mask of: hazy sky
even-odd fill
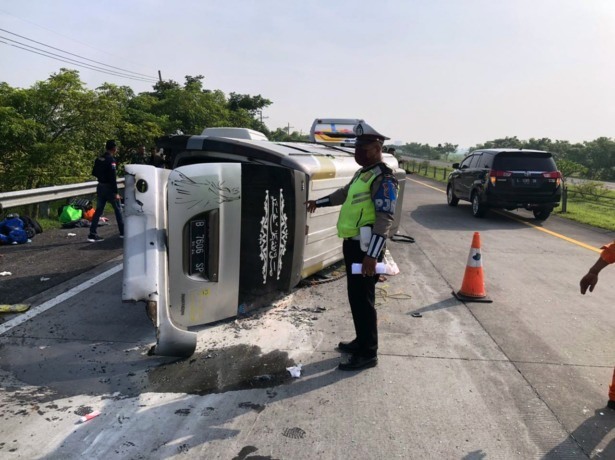
[[[291,130],[307,132],[316,117],[362,118],[394,141],[436,144],[448,142],[465,147],[503,136],[546,137],[576,142],[604,136],[615,137],[615,0],[384,0],[362,1],[224,0],[110,0],[106,1],[62,0],[0,1],[0,41],[10,39],[58,53],[9,32],[115,67],[157,78],[159,69],[163,78],[183,83],[185,75],[205,75],[205,88],[263,96],[274,102],[264,113],[269,129],[291,126]],[[135,92],[150,91],[152,84],[83,69],[0,43],[0,80],[17,87],[28,87],[64,67],[79,69],[82,80],[92,89],[105,82],[131,86]]]

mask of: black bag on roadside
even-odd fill
[[[39,222],[32,218],[26,215],[20,216],[20,218],[24,225],[24,229],[27,235],[31,240],[35,235],[44,232]]]
[[[93,206],[91,201],[87,199],[79,198],[74,198],[70,199],[69,204],[75,207],[75,208],[80,209],[85,212],[92,208]]]

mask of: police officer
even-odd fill
[[[96,158],[92,173],[98,179],[97,192],[97,202],[88,237],[88,242],[98,242],[104,239],[97,235],[97,230],[99,219],[102,215],[107,202],[111,203],[113,207],[121,239],[123,238],[124,226],[120,203],[121,198],[118,191],[116,171],[117,163],[114,155],[117,151],[117,146],[115,140],[108,140],[105,147],[105,151],[103,155]]]
[[[355,174],[349,184],[326,197],[306,202],[308,212],[313,213],[318,207],[342,205],[337,224],[338,236],[343,238],[343,251],[347,277],[347,289],[356,335],[352,341],[339,343],[338,350],[351,354],[349,361],[338,364],[340,370],[357,370],[377,365],[378,334],[377,329],[377,315],[375,307],[375,286],[379,276],[375,273],[377,261],[382,260],[385,242],[394,219],[395,208],[398,190],[398,184],[391,169],[382,160],[382,147],[386,138],[362,120],[355,127],[356,140],[355,147],[355,161],[362,167]],[[352,274],[351,267],[353,263],[362,264],[361,274]]]

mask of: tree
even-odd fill
[[[477,146],[470,148],[470,151],[479,149],[500,148],[523,148],[523,143],[515,136],[511,137],[507,137],[485,142],[484,144],[478,144]]]
[[[28,89],[11,89],[4,84],[0,93],[0,114],[3,126],[2,137],[11,141],[7,144],[3,143],[2,162],[0,174],[0,182],[4,190],[27,189],[76,182],[89,178],[94,152],[101,150],[105,139],[115,134],[121,115],[116,101],[102,92],[87,90],[78,75],[77,71],[61,69],[59,73],[51,75],[47,80],[37,83]]]
[[[557,161],[558,170],[560,171],[565,179],[572,176],[576,174],[583,176],[587,174],[587,168],[580,164],[564,159],[562,159]]]
[[[588,174],[590,179],[605,180],[610,180],[615,179],[615,142],[609,138],[601,137],[593,141],[584,143],[585,149],[585,154],[587,161],[584,165],[588,167]]]
[[[453,154],[457,151],[458,145],[458,144],[445,143],[444,145],[438,144],[438,145],[437,149],[441,159],[448,161],[449,157],[449,155]]]
[[[278,128],[274,131],[269,133],[268,138],[273,141],[282,142],[306,142],[309,140],[307,135],[303,135],[296,131],[292,131],[290,136],[285,128]]]
[[[260,95],[252,96],[245,94],[239,94],[232,92],[229,95],[228,106],[230,110],[237,111],[242,109],[247,111],[251,116],[255,117],[258,111],[273,104],[270,100],[264,98]]]

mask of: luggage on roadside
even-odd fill
[[[70,224],[79,220],[82,219],[83,214],[83,210],[78,208],[71,204],[67,204],[69,205],[64,205],[61,209],[59,216],[59,220],[63,227],[67,224]]]
[[[58,216],[59,220],[62,225],[62,228],[68,228],[89,227],[92,218],[94,214],[94,208],[90,200],[83,198],[71,198],[67,204],[58,209]]]
[[[30,242],[30,239],[24,227],[24,223],[18,214],[10,213],[0,223],[0,244],[21,244]]]
[[[42,226],[40,224],[37,220],[26,215],[20,216],[20,218],[24,224],[24,228],[29,238],[33,238],[35,235],[43,232]]]

